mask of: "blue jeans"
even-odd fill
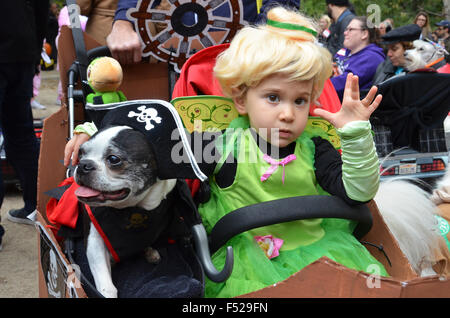
[[[30,103],[32,95],[32,83],[34,75],[34,67],[33,63],[0,63],[0,124],[3,132],[6,157],[16,172],[23,190],[23,198],[25,205],[25,210],[32,212],[36,208],[37,198],[37,178],[39,151],[39,147],[34,130],[33,119]],[[2,174],[0,170],[0,207],[4,197],[4,187]]]

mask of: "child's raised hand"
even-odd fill
[[[323,118],[328,121],[337,128],[341,128],[346,124],[353,121],[357,121],[361,120],[365,121],[369,120],[370,116],[379,105],[382,99],[381,95],[375,96],[377,92],[377,87],[373,86],[365,98],[361,100],[360,99],[358,76],[349,73],[347,77],[341,109],[336,113],[331,113],[323,109],[318,108],[314,110],[314,114]]]
[[[83,143],[87,141],[91,137],[87,134],[85,133],[82,133],[78,134],[74,134],[73,138],[66,144],[64,151],[64,166],[68,167],[70,163],[71,158],[72,160],[72,165],[74,166],[78,164],[78,157],[79,149]]]

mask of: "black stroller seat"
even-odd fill
[[[443,122],[450,110],[450,74],[444,74],[432,72],[414,72],[406,75],[397,77],[384,82],[379,85],[379,93],[383,95],[382,101],[371,117],[371,122],[376,132],[381,130],[381,133],[386,133],[387,128],[390,133],[392,146],[388,149],[376,149],[382,151],[381,155],[385,155],[393,149],[397,149],[403,147],[410,147],[419,152],[437,152],[446,150],[445,141],[445,137],[441,138],[439,144],[429,144],[426,140],[438,140],[432,136],[438,133],[443,137]]]

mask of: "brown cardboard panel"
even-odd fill
[[[439,205],[438,204],[439,214],[440,216],[447,220],[447,222],[450,222],[450,203],[443,203]],[[450,238],[450,233],[449,231],[448,237]]]
[[[445,278],[444,276],[439,277],[433,276],[434,277],[420,278],[414,279],[407,282],[403,282],[403,288],[401,297],[410,298],[450,298],[450,277]]]
[[[425,278],[417,278],[405,281],[394,278],[388,278],[384,277],[378,278],[374,275],[370,275],[362,272],[351,270],[325,257],[324,257],[304,268],[303,270],[293,275],[286,280],[277,284],[252,293],[241,296],[240,298],[340,298],[435,298],[450,298],[450,278],[434,276]]]
[[[373,218],[373,226],[369,233],[364,236],[361,241],[365,241],[370,242],[379,246],[382,245],[385,252],[389,258],[392,265],[391,267],[383,253],[376,248],[366,244],[365,246],[377,260],[383,264],[390,275],[399,279],[406,280],[418,277],[404,254],[385,223],[376,205],[375,201],[371,200],[368,205],[371,210]]]
[[[46,218],[46,205],[49,199],[49,196],[43,193],[54,188],[65,179],[66,168],[64,167],[62,162],[64,154],[64,148],[67,141],[68,131],[68,122],[67,109],[61,106],[60,110],[45,119],[43,123],[43,131],[41,141],[38,174],[38,199],[37,210],[41,212]]]
[[[47,285],[44,277],[44,273],[41,262],[41,253],[40,242],[41,238],[38,234],[38,269],[39,297],[42,298],[49,298],[49,294]],[[51,240],[54,244],[53,245],[58,250],[57,257],[61,258],[61,261],[66,264],[70,264],[66,257],[64,255],[59,244],[58,243],[51,230],[46,227],[47,223],[39,211],[37,214],[37,221],[44,225],[45,230]],[[86,298],[87,296],[81,286],[82,286],[80,282],[75,275],[70,275],[70,279],[73,279],[73,286],[76,291],[76,296],[80,298]],[[69,288],[66,288],[66,293],[60,296],[65,298],[69,297]]]
[[[440,249],[436,251],[436,257],[437,263],[433,267],[436,273],[445,275],[450,277],[450,251],[444,238],[440,241]],[[437,214],[450,223],[450,203],[442,203],[438,205]],[[450,231],[446,236],[447,241],[450,241]]]
[[[399,297],[401,293],[401,284],[394,279],[374,276],[362,272],[349,269],[333,261],[326,257],[321,258],[290,277],[286,280],[277,284],[252,293],[241,296],[243,298],[334,298],[347,297],[358,298],[381,297]]]
[[[141,99],[161,99],[166,101],[170,101],[168,73],[168,64],[160,62],[161,63],[143,63],[126,65],[122,65],[123,71],[123,81],[119,89],[123,91],[128,100]]]

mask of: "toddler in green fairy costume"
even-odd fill
[[[340,197],[350,204],[363,204],[375,196],[379,182],[379,164],[372,137],[369,117],[381,101],[381,95],[376,96],[377,88],[373,86],[366,98],[360,101],[358,78],[352,74],[348,76],[341,110],[336,113],[330,113],[322,109],[316,109],[314,114],[327,120],[336,127],[341,140],[342,157],[320,133],[307,126],[310,104],[318,98],[325,82],[332,75],[331,56],[327,51],[315,43],[316,32],[312,21],[298,13],[278,7],[269,10],[267,24],[243,28],[232,41],[229,48],[218,56],[214,71],[226,96],[231,97],[240,116],[231,123],[230,129],[223,135],[226,147],[218,147],[221,157],[210,179],[211,199],[198,207],[206,230],[210,231],[220,218],[230,212],[247,205],[283,198],[303,195],[332,194]],[[206,282],[205,297],[232,297],[254,291],[281,281],[324,255],[350,268],[366,271],[371,264],[378,264],[382,271],[382,275],[388,275],[383,267],[352,235],[351,222],[343,219],[315,219],[289,222],[255,229],[236,236],[226,243],[234,248],[234,269],[229,279],[222,283]],[[225,260],[225,247],[216,252],[212,258],[216,268],[222,268]]]

